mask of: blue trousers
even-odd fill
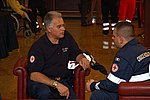
[[[54,88],[41,83],[34,82],[30,82],[30,84],[28,86],[28,90],[29,96],[32,96],[30,97],[35,98],[39,100],[43,100],[54,99],[66,99],[66,97],[62,96],[61,97],[57,89]],[[65,82],[61,83],[68,87],[70,94],[69,99],[76,99],[77,98],[75,93],[73,89],[74,88],[70,86],[66,83],[68,82]]]
[[[118,99],[118,95],[119,94],[110,92],[103,90],[94,90],[91,95],[90,98],[90,100],[120,100]]]

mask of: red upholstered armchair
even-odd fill
[[[119,89],[119,100],[150,100],[150,82],[122,82],[121,84],[120,82]]]
[[[21,57],[16,63],[14,67],[13,74],[14,72],[14,75],[18,76],[17,91],[17,100],[21,100],[26,99],[26,100],[29,99],[33,99],[31,98],[27,95],[27,69],[26,71],[27,67],[27,58],[25,57]],[[85,98],[85,76],[89,75],[90,71],[90,69],[84,70],[83,70],[81,66],[78,66],[75,70],[75,76],[74,89],[76,93],[79,98],[79,99],[84,100]]]

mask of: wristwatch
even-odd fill
[[[58,82],[57,81],[53,81],[52,84],[52,85],[55,89],[58,85]]]

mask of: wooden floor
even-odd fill
[[[84,27],[83,28],[80,24],[80,20],[74,19],[70,20],[72,19],[67,20],[65,19],[66,24],[66,28],[73,36],[77,42],[79,46],[83,51],[87,51],[90,52],[97,61],[105,66],[108,71],[111,66],[112,61],[114,56],[117,51],[117,49],[111,49],[111,45],[112,41],[111,36],[111,31],[110,34],[107,36],[103,36],[102,33],[102,27],[99,25],[93,24],[95,25]],[[32,43],[40,37],[43,33],[43,31],[41,31],[40,35],[33,36],[29,38],[24,38],[22,32],[18,33],[17,36],[19,44],[19,48],[18,50],[14,50],[11,52],[10,52],[8,57],[3,59],[0,59],[0,93],[2,97],[2,98],[6,98],[9,100],[16,100],[17,86],[17,77],[13,75],[12,71],[15,63],[19,57],[26,56],[29,49]],[[105,76],[100,73],[96,71],[92,70],[89,76],[85,78],[87,79],[85,80],[92,78],[97,80],[99,79],[103,79],[107,76]],[[136,31],[136,35],[140,34],[142,31],[142,29],[138,27],[136,19],[133,23],[135,27]],[[109,41],[109,49],[103,49],[103,41]],[[86,100],[89,100],[90,92],[85,91],[86,93]],[[142,43],[143,41],[143,39],[139,37],[136,38]]]

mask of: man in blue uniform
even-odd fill
[[[90,66],[89,65],[89,61],[82,55],[82,52],[73,38],[69,32],[65,31],[64,22],[62,18],[61,14],[55,11],[50,11],[52,12],[48,12],[44,18],[44,23],[46,31],[44,35],[38,40],[33,44],[29,51],[28,56],[28,70],[29,74],[28,85],[28,92],[31,97],[38,99],[46,100],[49,99],[76,99],[76,96],[73,90],[71,78],[73,77],[73,72],[67,68],[68,62],[71,61],[76,61],[85,69]]]
[[[87,90],[92,91],[92,93],[90,99],[93,100],[118,100],[118,85],[122,82],[135,82],[146,81],[150,81],[150,51],[140,44],[138,42],[134,37],[134,28],[132,24],[128,22],[119,22],[115,27],[114,32],[113,30],[113,35],[112,39],[113,39],[116,46],[120,49],[116,55],[113,62],[110,72],[105,80],[96,81],[92,79],[87,82],[86,84]]]

